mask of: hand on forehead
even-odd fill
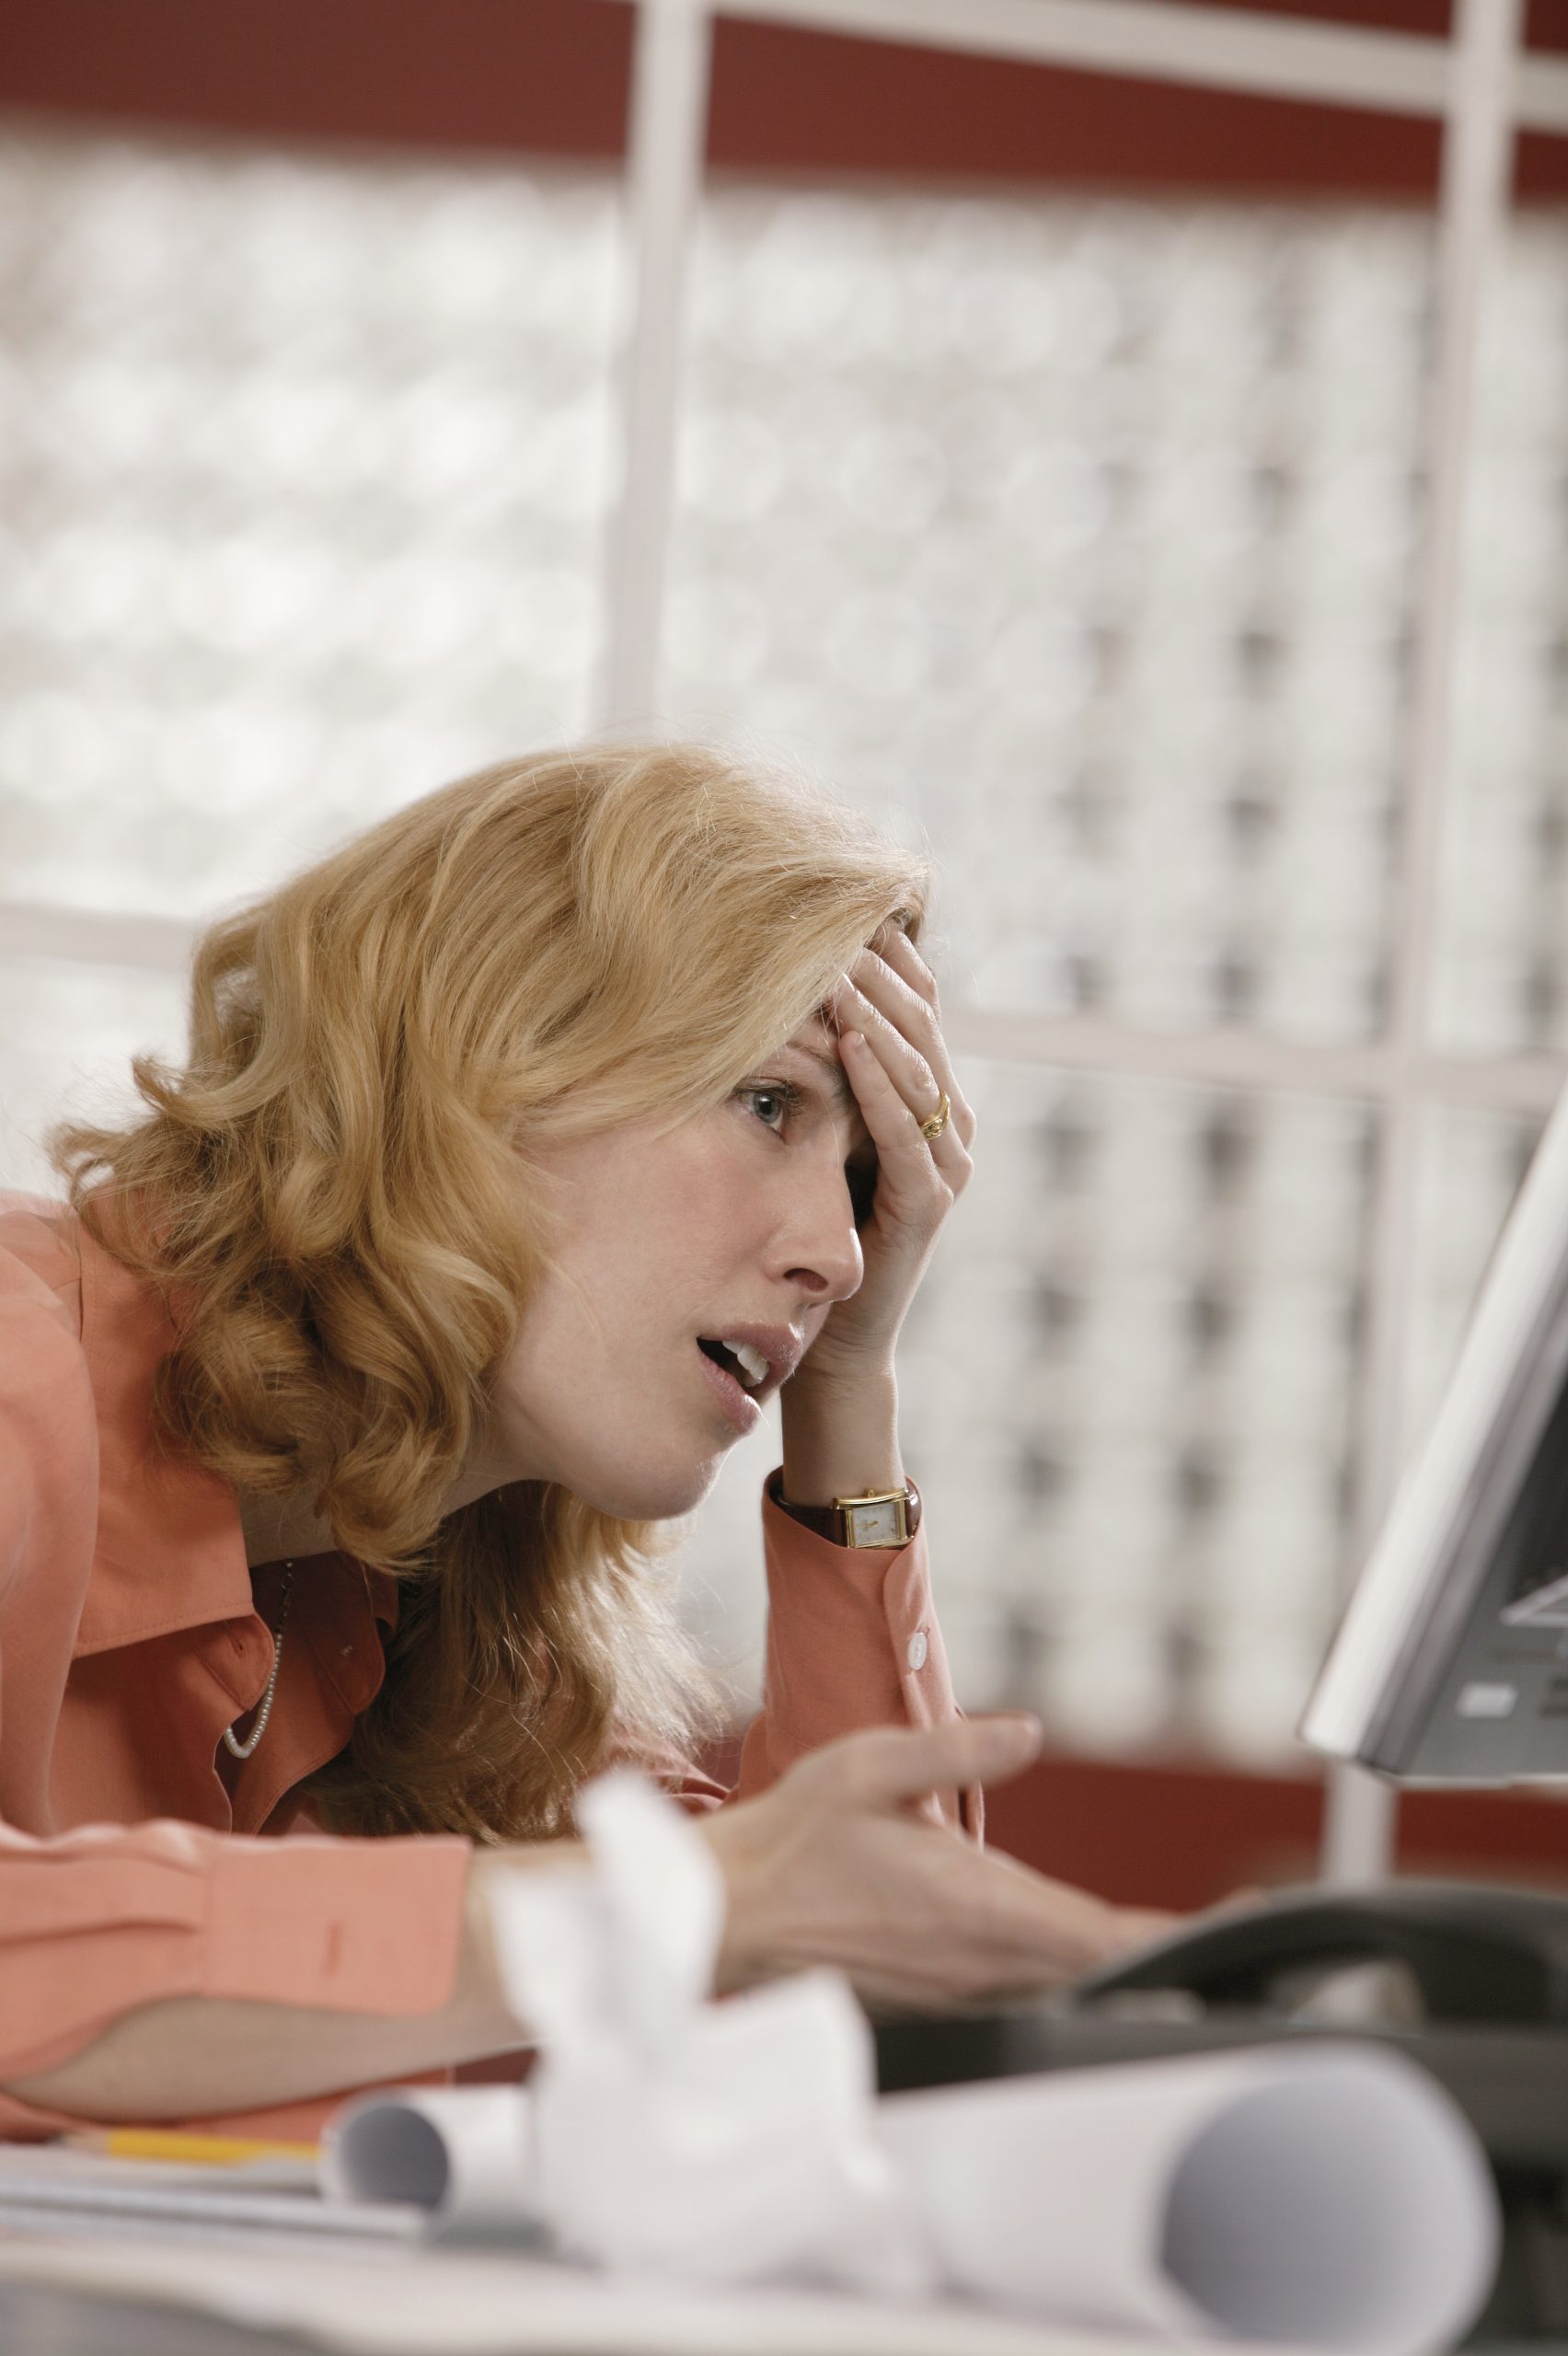
[[[792,1034],[787,1045],[812,1058],[818,1068],[816,1075],[831,1112],[851,1122],[855,1141],[863,1142],[867,1134],[861,1111],[842,1061],[837,1018],[830,1004],[818,1008]]]

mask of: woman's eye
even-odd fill
[[[766,1127],[777,1129],[781,1126],[783,1120],[794,1107],[795,1091],[783,1086],[750,1086],[737,1091],[743,1100],[750,1103],[756,1116]]]

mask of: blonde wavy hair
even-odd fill
[[[456,1831],[485,1842],[548,1837],[567,1828],[573,1787],[611,1753],[665,1762],[686,1748],[704,1715],[703,1683],[658,1573],[660,1526],[608,1517],[553,1484],[518,1483],[442,1515],[551,1242],[543,1204],[529,1182],[526,1144],[662,1113],[675,1121],[721,1099],[826,999],[839,972],[889,918],[918,932],[928,887],[925,865],[814,786],[703,745],[640,745],[552,752],[496,766],[421,800],[205,933],[194,955],[189,1062],[134,1061],[144,1112],[124,1126],[66,1126],[52,1143],[86,1229],[174,1306],[178,1339],[156,1374],[155,1406],[162,1439],[247,1491],[310,1494],[340,1550],[399,1576],[402,1600],[381,1692],[315,1787],[326,1820],[340,1831]]]

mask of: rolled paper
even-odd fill
[[[952,2290],[1063,2323],[1187,2338],[1201,2332],[1380,2356],[1405,2356],[1457,2343],[1481,2310],[1494,2276],[1502,2233],[1496,2192],[1482,2147],[1457,2104],[1413,2062],[1374,2047],[1316,2043],[1294,2050],[1268,2049],[1068,2072],[887,2097],[878,2108],[882,2140],[903,2171],[944,2281]]]
[[[328,2122],[318,2164],[322,2194],[334,2201],[412,2203],[427,2212],[432,2235],[457,2240],[531,2238],[540,2232],[530,2096],[524,2088],[509,2085],[427,2089],[410,2086],[365,2095],[348,2103]]]

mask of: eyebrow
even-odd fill
[[[827,1093],[835,1109],[847,1113],[859,1113],[860,1108],[840,1061],[798,1041],[792,1041],[789,1043],[792,1051],[806,1057],[820,1066],[827,1076]]]

